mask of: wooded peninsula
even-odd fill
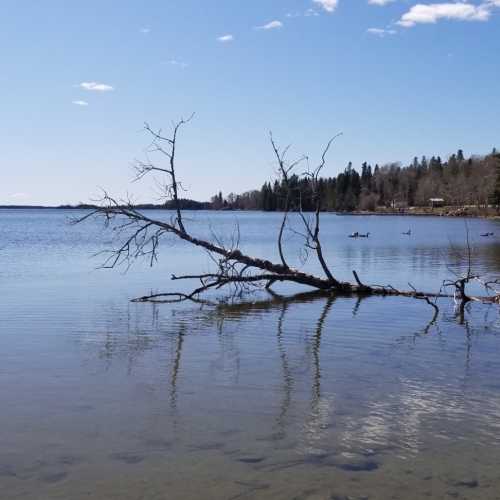
[[[334,177],[319,178],[319,188],[322,211],[352,212],[361,211],[371,212],[388,210],[403,212],[410,207],[468,207],[472,209],[483,210],[500,205],[500,154],[495,149],[487,156],[473,156],[465,158],[462,149],[444,161],[438,156],[415,158],[410,165],[403,166],[399,163],[393,163],[380,166],[363,163],[359,172],[350,162],[343,172]],[[260,190],[253,190],[240,194],[231,193],[224,197],[221,192],[211,198],[210,207],[216,209],[231,209],[277,211],[283,210],[287,191],[282,180],[264,183]],[[291,175],[289,180],[294,206],[301,206],[303,211],[312,211],[311,179],[306,176]]]

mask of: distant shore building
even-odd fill
[[[444,206],[444,199],[442,198],[430,198],[429,201],[431,207],[433,208],[440,207]]]

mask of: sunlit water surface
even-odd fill
[[[341,499],[500,498],[500,325],[496,307],[472,303],[462,324],[456,319],[452,300],[443,299],[438,323],[428,325],[434,311],[422,301],[400,298],[273,299],[261,292],[249,297],[246,304],[212,307],[186,304],[156,305],[130,303],[128,299],[153,291],[178,291],[169,274],[210,270],[210,259],[197,249],[168,241],[162,245],[159,263],[151,269],[144,261],[128,270],[96,270],[103,257],[90,256],[110,246],[112,235],[93,222],[71,227],[67,222],[76,212],[47,210],[5,210],[0,213],[0,497],[4,499],[260,499]],[[355,269],[364,282],[438,291],[442,280],[463,265],[456,247],[463,247],[467,228],[463,220],[438,218],[324,216],[322,229],[326,257],[337,277],[348,280]],[[190,212],[188,226],[199,235],[215,233],[229,241],[237,220],[240,227],[242,249],[250,254],[276,259],[275,240],[279,214]],[[474,252],[473,264],[478,273],[500,274],[500,238],[479,236],[488,231],[500,234],[499,223],[470,219],[467,224]],[[298,235],[287,235],[288,258],[294,266],[301,267]],[[370,232],[370,238],[361,241],[346,238],[351,231]],[[278,287],[276,291],[288,296],[297,289]],[[320,273],[311,257],[305,268]],[[411,237],[400,234],[411,227]]]

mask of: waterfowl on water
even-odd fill
[[[368,232],[365,234],[360,233],[356,231],[347,236],[350,238],[368,238],[370,233]]]
[[[486,232],[488,233],[483,233],[479,236],[486,237],[492,236],[495,234],[492,232]]]
[[[409,230],[406,232],[401,233],[404,235],[411,235],[411,229],[407,229]]]

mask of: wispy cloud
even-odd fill
[[[88,106],[88,102],[87,102],[83,100],[75,100],[71,103],[80,106]]]
[[[179,67],[183,69],[187,68],[189,65],[188,63],[176,59],[172,59],[166,62],[168,63],[168,64]]]
[[[326,11],[330,13],[334,12],[338,5],[339,1],[340,0],[313,0],[313,2],[317,4]]]
[[[368,0],[368,3],[372,5],[383,6],[384,6],[397,0]]]
[[[397,34],[397,31],[392,29],[372,28],[366,29],[369,34],[381,37],[384,37],[389,35],[393,35]]]
[[[104,92],[113,91],[114,89],[115,88],[107,84],[95,82],[96,81],[92,81],[90,82],[83,82],[79,84],[79,87],[85,90],[92,91]]]
[[[256,27],[256,29],[263,30],[267,30],[278,29],[283,27],[283,23],[281,21],[277,20],[274,20],[266,24],[259,26]]]
[[[217,39],[219,42],[224,43],[232,42],[234,40],[234,36],[231,34],[227,34],[225,35],[219,36]]]
[[[145,27],[140,29],[140,32],[144,34],[149,34],[151,31],[151,29],[147,27]]]
[[[308,8],[308,9],[303,12],[303,13],[295,11],[296,12],[290,12],[286,14],[285,13],[285,17],[289,18],[308,17],[315,16],[319,16],[319,12],[316,10],[312,8]]]
[[[312,8],[310,8],[306,10],[304,14],[305,17],[312,17],[319,16],[319,15],[318,11]]]
[[[405,13],[397,23],[401,26],[409,28],[419,24],[434,24],[441,20],[472,21],[486,21],[490,18],[493,6],[500,6],[500,0],[490,0],[486,2],[478,5],[471,4],[464,2],[425,4],[418,4],[411,7],[409,11]]]

